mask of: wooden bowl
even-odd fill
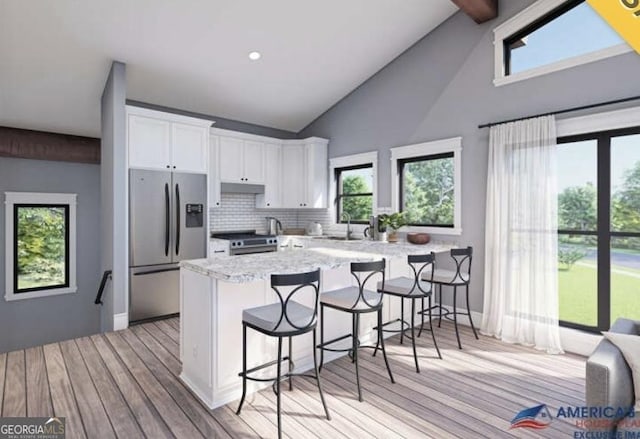
[[[413,244],[422,245],[427,244],[430,240],[430,235],[426,233],[408,233],[407,236],[407,241]]]

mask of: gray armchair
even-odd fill
[[[619,349],[607,340],[603,339],[589,358],[586,365],[586,402],[588,406],[632,407],[635,403],[634,387],[631,370]],[[640,321],[619,318],[611,327],[610,332],[640,335]]]

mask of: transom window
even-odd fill
[[[357,223],[368,224],[370,215],[373,215],[373,189],[374,185],[373,164],[367,164],[338,168],[335,169],[335,174],[337,193],[336,201],[337,223],[346,223],[349,218],[352,223]]]
[[[585,0],[539,0],[494,30],[495,38],[496,73],[495,84],[500,85],[552,72],[628,52],[632,50],[624,41]]]
[[[7,249],[6,272],[7,283],[6,300],[12,300],[71,292],[75,292],[75,195],[62,194],[6,193],[6,237]]]

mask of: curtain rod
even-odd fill
[[[543,113],[530,116],[516,118],[502,121],[483,124],[478,126],[479,130],[480,129],[486,128],[501,124],[519,121],[531,118],[553,115],[557,115],[566,113],[573,112],[611,105],[628,102],[636,100],[640,100],[640,96],[631,97],[599,103],[565,109],[552,112]]]

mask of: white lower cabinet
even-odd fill
[[[208,255],[208,259],[213,259],[223,257],[229,257],[230,253],[229,241],[225,240],[213,240],[209,242]]]
[[[241,395],[242,381],[238,374],[242,368],[242,310],[278,302],[277,297],[270,287],[268,280],[239,283],[226,282],[183,268],[181,272],[181,352],[183,367],[181,378],[207,406],[213,409],[238,399]],[[277,354],[277,339],[265,336],[248,327],[247,334],[248,369],[273,360]],[[352,323],[350,314],[326,308],[325,319],[325,341],[350,333]],[[313,351],[312,334],[293,337],[293,358],[298,371],[310,370],[313,366]],[[347,267],[321,271],[321,289],[325,291],[354,285],[354,279]],[[377,332],[372,329],[377,325],[375,312],[361,317],[360,330],[361,343],[375,343]],[[252,393],[271,384],[248,381],[248,392]],[[313,295],[295,297],[302,303],[312,307]],[[325,361],[330,361],[346,353],[325,352]],[[264,376],[272,375],[273,371],[265,368]],[[320,327],[318,326],[318,343],[320,340]],[[287,352],[286,340],[282,351]],[[346,339],[344,347],[350,343]]]

